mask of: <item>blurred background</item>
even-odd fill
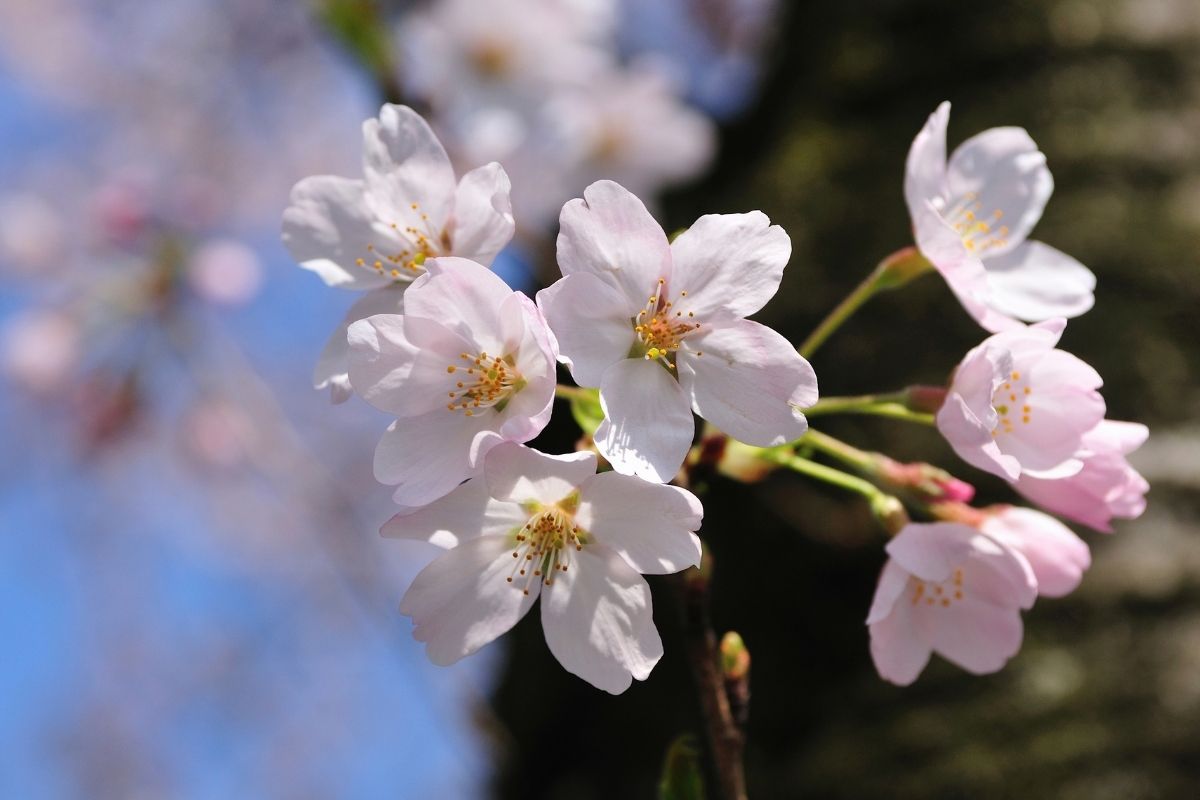
[[[1110,417],[1149,423],[1153,435],[1132,461],[1152,483],[1149,511],[1111,536],[1086,533],[1096,561],[1079,592],[1029,612],[1025,647],[1001,674],[974,679],[936,659],[915,686],[899,690],[874,675],[863,622],[883,556],[881,537],[863,504],[784,474],[751,486],[717,480],[707,489],[704,534],[715,557],[714,624],[741,632],[753,656],[747,773],[752,798],[1171,798],[1195,796],[1200,779],[1200,383],[1200,9],[1194,0],[1017,0],[997,6],[903,0],[436,0],[424,4],[359,0],[2,0],[0,15],[0,635],[0,797],[652,798],[668,743],[700,725],[672,594],[651,578],[666,655],[649,680],[612,699],[563,671],[546,650],[535,611],[503,640],[448,670],[431,666],[395,606],[429,551],[377,537],[391,500],[371,475],[371,450],[387,419],[357,399],[338,407],[309,387],[316,354],[353,299],[294,266],[278,241],[279,218],[292,183],[311,173],[356,174],[362,123],[387,96],[427,113],[461,172],[497,158],[512,175],[519,236],[495,266],[515,287],[532,291],[551,280],[557,208],[597,177],[613,177],[643,196],[671,231],[706,213],[761,209],[790,233],[795,250],[781,292],[758,318],[797,341],[885,255],[911,242],[901,188],[905,151],[938,101],[952,100],[951,145],[988,126],[1023,125],[1046,153],[1058,187],[1035,234],[1090,266],[1099,278],[1095,309],[1070,325],[1062,344],[1102,372]],[[826,395],[853,394],[939,381],[982,335],[935,276],[874,300],[813,359]],[[1004,485],[960,464],[934,432],[884,420],[828,420],[828,432],[899,458],[932,461],[977,484],[981,502],[1013,500]],[[562,452],[578,435],[563,412],[535,444]]]

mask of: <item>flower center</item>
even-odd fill
[[[940,583],[934,583],[913,579],[914,587],[911,601],[914,606],[923,604],[927,606],[940,607],[949,607],[955,602],[963,600],[963,573],[961,569],[956,569],[951,579]]]
[[[578,506],[578,495],[575,493],[554,506],[540,507],[525,524],[515,531],[513,557],[515,561],[513,571],[505,580],[509,583],[514,583],[527,595],[536,580],[547,586],[552,585],[556,572],[567,572],[569,566],[565,550],[571,548],[580,552],[589,540],[587,532],[574,524],[572,511]]]
[[[666,298],[665,280],[660,278],[655,293],[650,296],[644,309],[639,311],[633,322],[640,344],[635,348],[648,360],[664,359],[670,367],[674,367],[673,354],[678,350],[682,340],[700,327],[700,322],[694,320],[694,312],[675,310],[673,302]],[[679,298],[686,298],[688,292],[680,291]]]
[[[515,367],[515,360],[511,355],[491,357],[484,351],[476,355],[461,353],[460,358],[467,366],[451,364],[446,367],[447,373],[458,377],[448,395],[450,400],[446,407],[450,411],[462,411],[467,416],[473,416],[479,411],[492,408],[499,412],[504,410],[512,396],[524,388],[526,382]]]
[[[450,233],[444,229],[440,232],[434,230],[426,213],[420,211],[418,203],[412,202],[409,207],[419,214],[419,224],[402,227],[394,222],[388,225],[408,246],[389,255],[371,243],[366,246],[367,256],[354,259],[357,266],[374,270],[381,275],[388,275],[395,280],[422,273],[425,260],[439,255],[451,249]]]
[[[991,435],[996,438],[1000,433],[1013,434],[1015,428],[1014,419],[1019,419],[1022,424],[1029,424],[1032,418],[1033,410],[1028,400],[1033,390],[1027,379],[1023,379],[1021,373],[1013,371],[1008,380],[993,393],[992,404],[999,416],[999,420]]]
[[[1006,225],[996,226],[1003,215],[1003,211],[997,208],[989,214],[981,212],[981,205],[975,193],[967,193],[943,213],[943,217],[959,235],[968,251],[980,255],[993,248],[1006,246],[1009,229]]]

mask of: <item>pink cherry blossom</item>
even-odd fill
[[[1065,525],[1053,517],[1032,509],[1003,505],[997,509],[987,509],[980,528],[986,535],[1022,554],[1029,563],[1037,582],[1037,591],[1040,596],[1063,597],[1076,589],[1091,563],[1090,551],[1086,543]]]
[[[1081,448],[1074,456],[1083,464],[1076,474],[1061,478],[1045,478],[1023,474],[1013,485],[1022,495],[1046,509],[1104,532],[1112,532],[1111,522],[1113,518],[1134,519],[1142,514],[1146,506],[1145,494],[1149,487],[1145,479],[1129,465],[1125,457],[1143,444],[1148,436],[1148,428],[1138,423],[1104,420],[1084,435]]]
[[[695,533],[703,518],[701,502],[688,491],[611,472],[596,474],[597,457],[590,452],[551,456],[517,444],[504,443],[489,451],[483,477],[474,477],[443,498],[415,512],[395,516],[380,531],[386,536],[427,541],[446,550],[417,576],[401,601],[401,612],[413,618],[415,639],[426,643],[427,654],[435,664],[451,664],[494,640],[515,625],[542,596],[541,623],[550,651],[568,671],[613,695],[625,691],[634,679],[645,680],[664,651],[653,620],[650,590],[641,574],[669,574],[699,563],[702,549]]]
[[[872,658],[881,677],[898,685],[909,685],[920,675],[933,651],[975,675],[996,672],[1019,650],[1023,634],[1020,611],[1032,607],[1038,586],[1026,557],[969,525],[951,522],[907,524],[886,547],[890,558],[884,566],[867,620]]]
[[[1105,414],[1105,403],[1096,390],[1103,382],[1094,369],[1076,357],[1055,348],[1067,323],[1062,318],[995,334],[969,352],[957,368],[944,403],[936,416],[937,427],[959,456],[972,465],[1014,482],[1023,474],[1055,479],[1080,472],[1084,463],[1077,457],[1084,435],[1098,424]]]
[[[525,442],[537,435],[549,421],[554,394],[556,345],[537,307],[524,295],[513,291],[489,269],[465,259],[446,257],[425,262],[426,273],[405,292],[403,314],[377,314],[349,325],[349,380],[355,392],[372,404],[396,417],[375,451],[375,476],[384,483],[398,486],[393,497],[401,506],[416,507],[437,499],[482,470],[485,453],[502,441]]]
[[[951,105],[947,101],[938,107],[914,141],[907,157],[905,195],[919,249],[937,268],[968,312],[991,333],[1016,327],[1019,320],[1039,321],[1057,317],[1076,317],[1092,307],[1095,275],[1073,258],[1041,242],[1028,239],[1053,190],[1053,181],[1042,154],[1024,129],[1013,127],[991,128],[965,141],[946,159],[946,133]]]
[[[817,379],[809,363],[778,332],[743,318],[759,310],[776,293],[791,249],[788,235],[760,212],[704,216],[671,243],[639,199],[614,182],[600,180],[563,208],[557,258],[565,277],[538,294],[538,302],[559,341],[563,360],[580,386],[598,387],[605,418],[595,433],[596,448],[621,472],[665,483],[677,474],[694,434],[693,410],[738,440],[754,445],[773,446],[795,439],[808,428],[801,410],[817,402]]]
[[[327,175],[307,177],[295,185],[283,221],[283,241],[300,265],[316,273],[330,286],[362,291],[405,285],[422,274],[425,259],[453,254],[488,266],[513,235],[509,179],[497,162],[467,172],[457,184],[447,152],[425,121],[409,107],[388,104],[382,107],[379,118],[364,122],[363,179],[353,179]],[[327,344],[315,378],[317,389],[331,385],[334,402],[348,398],[344,376],[347,370],[344,355],[345,327],[364,316],[361,309],[352,309]],[[389,294],[366,304],[371,309],[397,298]]]

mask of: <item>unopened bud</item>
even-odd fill
[[[723,637],[720,644],[720,648],[722,671],[726,680],[741,680],[748,676],[750,665],[750,655],[741,636],[736,631],[729,631]]]
[[[870,505],[872,512],[889,535],[893,536],[900,532],[910,521],[902,502],[892,495],[879,494],[872,498]]]
[[[915,385],[907,388],[905,392],[905,405],[910,410],[924,413],[935,414],[941,409],[947,394],[947,388],[940,386]]]
[[[883,260],[877,267],[875,284],[877,289],[891,289],[901,287],[917,277],[934,269],[933,265],[924,257],[916,247],[910,246],[897,251]]]

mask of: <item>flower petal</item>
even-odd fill
[[[738,214],[713,214],[702,216],[689,228],[678,236],[670,245],[673,265],[669,288],[672,298],[678,297],[680,291],[688,291],[687,297],[675,300],[676,308],[692,312],[702,320],[740,319],[759,311],[776,293],[791,252],[791,240],[781,226],[770,224],[768,217],[760,211]]]
[[[1053,181],[1044,156],[1026,131],[1018,127],[1000,127],[984,131],[963,142],[951,155],[947,164],[946,177],[948,194],[951,201],[968,198],[979,208],[974,214],[981,220],[999,219],[1008,229],[1004,243],[989,247],[987,256],[999,255],[1022,243],[1040,218],[1053,189]]]
[[[989,305],[1001,313],[1029,321],[1038,321],[1058,317],[1076,317],[1088,311],[1094,303],[1095,276],[1088,268],[1066,254],[1038,241],[1028,240],[1006,253],[983,260],[987,275]]]
[[[922,638],[914,625],[912,604],[905,602],[894,603],[889,614],[869,624],[871,657],[881,678],[900,686],[907,686],[914,682],[928,663],[932,651],[929,643]]]
[[[489,452],[485,460],[484,473],[490,495],[497,500],[524,503],[532,501],[542,504],[554,504],[565,499],[596,473],[597,460],[594,453],[584,451],[560,455],[551,455],[518,444],[507,443],[498,445]]]
[[[526,614],[538,595],[538,583],[533,584],[527,596],[521,588],[507,581],[513,570],[512,548],[506,536],[483,536],[465,542],[446,551],[418,574],[401,601],[400,612],[414,619],[414,639],[426,643],[426,652],[432,662],[439,665],[449,665],[474,652],[509,630]]]
[[[398,419],[386,430],[375,451],[374,466],[375,477],[382,483],[397,486],[393,496],[396,503],[409,508],[419,507],[443,496],[455,488],[464,480],[478,474],[477,460],[485,454],[474,450],[476,436],[486,430],[486,420],[481,417],[470,417],[440,409],[420,416]]]
[[[400,252],[406,245],[388,225],[378,220],[367,206],[362,181],[333,176],[313,176],[302,180],[292,188],[289,207],[283,213],[282,240],[292,256],[302,267],[316,273],[330,286],[355,290],[367,290],[385,286],[394,282],[390,275],[375,269],[373,265],[377,252]],[[357,265],[358,259],[364,259],[364,265]]]
[[[906,570],[890,558],[885,564],[881,572],[866,622],[869,625],[883,620],[890,614],[907,587],[910,575]]]
[[[698,497],[685,489],[653,483],[631,476],[608,472],[593,476],[580,486],[580,504],[575,516],[576,523],[607,547],[615,550],[639,572],[645,574],[670,574],[700,563],[701,553],[700,541],[694,532],[699,529],[704,511]]]
[[[425,262],[427,275],[416,282],[406,294],[405,307],[408,315],[436,320],[455,332],[465,340],[479,346],[493,356],[504,355],[499,351],[504,345],[506,326],[502,312],[505,301],[515,293],[500,277],[486,267],[464,258],[442,257]]]
[[[659,278],[670,280],[671,252],[666,235],[640,200],[617,183],[602,180],[592,184],[585,190],[583,199],[573,199],[563,206],[560,218],[560,231],[557,241],[558,262],[564,276],[580,272],[595,274],[619,289],[630,299],[640,299],[639,307],[657,289]]]
[[[986,534],[1017,550],[1026,558],[1036,578],[1038,595],[1050,597],[1061,597],[1075,591],[1091,563],[1090,551],[1086,543],[1062,523],[1050,516],[1031,509],[1013,507],[990,517],[982,528]]]
[[[367,119],[363,125],[363,165],[367,197],[378,216],[403,228],[409,225],[436,235],[446,226],[455,194],[454,172],[444,148],[424,119],[409,107],[385,103],[378,118]]]
[[[578,552],[567,549],[567,571],[557,573],[543,590],[542,620],[547,646],[567,671],[612,694],[619,694],[629,687],[633,678],[644,681],[663,654],[662,644],[653,621],[650,589],[644,579],[617,552],[593,542]]]
[[[453,255],[463,257],[487,266],[512,239],[515,228],[510,197],[511,186],[509,178],[499,163],[493,162],[469,172],[459,182],[455,196],[451,238]]]
[[[884,548],[899,566],[909,573],[923,580],[939,583],[948,579],[956,568],[963,564],[972,553],[972,540],[978,533],[973,527],[959,523],[938,522],[934,523],[909,523]]]
[[[403,314],[403,291],[407,284],[399,284],[371,291],[367,293],[352,305],[327,342],[320,355],[314,370],[313,381],[315,390],[330,388],[332,403],[342,403],[354,393],[349,378],[350,346],[348,342],[348,330],[351,324],[376,314]]]
[[[631,321],[641,306],[630,309],[630,301],[617,289],[597,276],[587,273],[574,273],[565,277],[538,293],[537,302],[555,334],[561,351],[560,360],[568,366],[574,379],[580,386],[599,387],[604,372],[610,365],[627,358],[636,339]]]
[[[481,476],[469,480],[445,496],[415,511],[398,513],[382,526],[380,532],[384,537],[427,541],[446,550],[469,540],[484,536],[504,536],[524,525],[530,515],[516,503],[497,501],[489,495],[487,482]]]
[[[906,201],[913,221],[924,211],[927,203],[944,198],[946,190],[946,136],[951,104],[943,101],[928,119],[914,140],[907,155],[904,189]]]
[[[694,422],[687,398],[679,383],[658,362],[641,359],[626,359],[611,366],[604,374],[600,389],[600,402],[606,416],[595,432],[595,443],[600,453],[620,472],[663,483],[674,478],[682,464],[693,438]]]
[[[678,380],[690,397],[695,412],[738,440],[755,446],[773,446],[795,440],[807,430],[807,421],[800,409],[813,405],[818,399],[817,378],[811,366],[784,337],[768,327],[749,320],[738,320],[731,324],[719,327],[687,339],[677,354]]]
[[[913,613],[927,628],[933,650],[961,668],[978,675],[996,672],[1019,651],[1023,636],[1023,627],[1019,610],[1015,607],[1000,607],[969,595],[947,607],[918,607]]]

